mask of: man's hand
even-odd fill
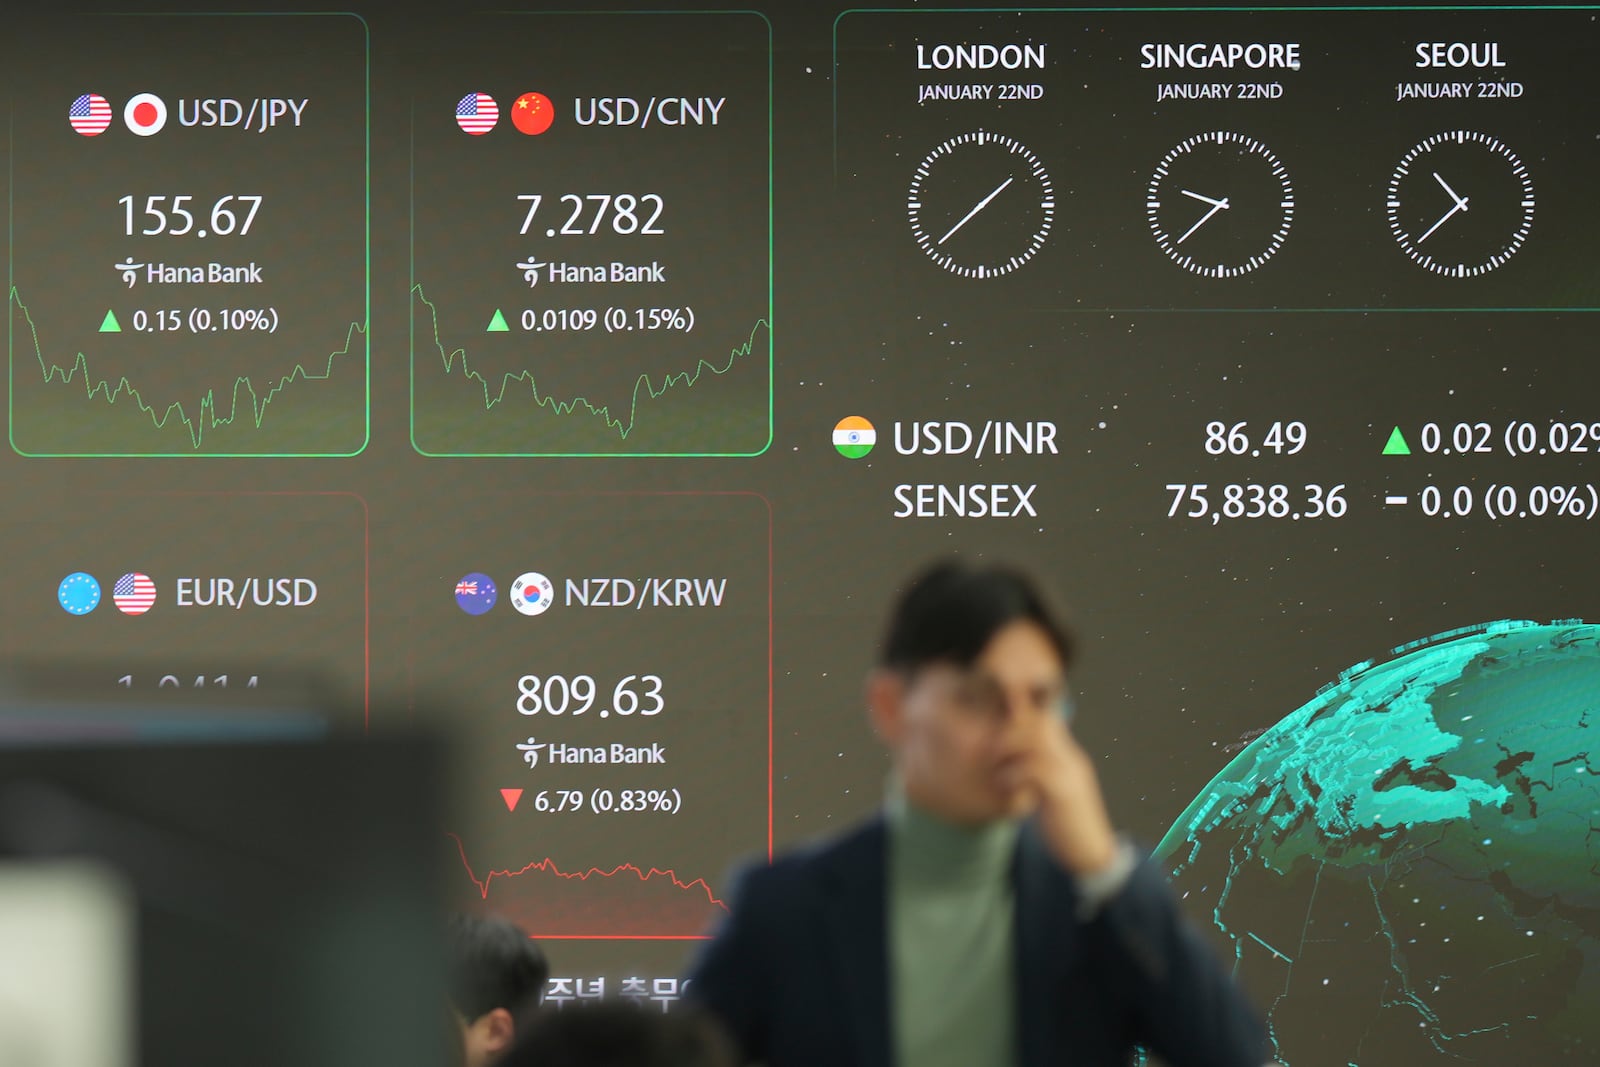
[[[1025,809],[1036,812],[1045,841],[1057,860],[1076,876],[1091,876],[1109,869],[1119,856],[1119,843],[1108,814],[1091,758],[1077,742],[1060,716],[1052,715],[1042,718],[1025,748],[1001,766],[1007,785],[1018,794]]]

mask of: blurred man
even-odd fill
[[[669,1014],[623,1001],[606,1001],[591,1005],[541,1013],[499,1067],[736,1067],[727,1038],[713,1021],[690,1008],[680,1008]]]
[[[1258,1067],[1270,1059],[1262,1029],[1231,981],[1180,915],[1161,874],[1112,829],[1091,759],[1069,732],[1069,637],[1027,579],[1012,571],[946,564],[921,575],[899,601],[866,693],[873,726],[890,751],[893,773],[884,811],[835,839],[744,872],[728,918],[696,962],[688,993],[724,1020],[745,1062],[840,1067],[1094,1067],[1126,1064],[1141,1044],[1175,1067]]]
[[[527,1026],[539,1005],[550,969],[539,946],[513,924],[500,918],[453,915],[448,930],[448,975],[450,999],[462,1026],[466,1067],[485,1067],[502,1056],[511,1046],[520,1028]]]

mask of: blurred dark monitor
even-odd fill
[[[87,871],[81,886],[89,910],[123,906],[130,934],[131,1053],[115,1063],[148,1067],[224,1064],[237,1067],[346,1067],[353,1064],[429,1067],[448,1061],[442,976],[442,899],[437,847],[442,758],[428,738],[347,736],[327,727],[341,716],[284,692],[265,702],[243,694],[180,697],[26,693],[13,683],[0,698],[0,779],[0,904],[14,928],[27,929],[18,914],[49,880]],[[92,999],[47,984],[72,970],[0,954],[0,1045],[5,1041],[8,984],[59,1005],[82,1027],[96,1027]],[[29,1063],[52,1066],[50,1034],[23,1035],[12,1011],[13,1034],[36,1042]],[[291,739],[273,738],[275,715],[300,723]],[[115,930],[115,918],[100,914],[84,930]],[[26,732],[19,725],[54,721],[69,727]],[[114,962],[116,936],[97,935]]]

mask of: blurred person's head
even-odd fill
[[[448,990],[462,1028],[466,1067],[485,1067],[510,1048],[521,1027],[525,1027],[538,1007],[550,970],[540,947],[515,925],[501,918],[452,915],[448,930]]]
[[[680,1005],[667,1012],[621,1000],[609,1000],[540,1013],[501,1064],[505,1067],[736,1067],[732,1047],[719,1027],[709,1018],[688,1005]]]
[[[905,797],[921,809],[959,825],[976,825],[1026,813],[1031,795],[1015,787],[1008,769],[1036,742],[1047,717],[1070,714],[1066,670],[1072,658],[1072,639],[1030,579],[1013,569],[942,562],[917,575],[892,609],[877,666],[868,679],[867,695],[874,728],[887,745]]]

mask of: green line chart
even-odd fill
[[[525,367],[502,371],[482,371],[464,347],[449,347],[441,336],[438,309],[419,284],[413,285],[413,442],[421,453],[435,455],[563,455],[568,456],[753,455],[765,450],[770,439],[770,322],[765,316],[756,320],[745,340],[730,347],[722,358],[695,357],[689,368],[621,375],[602,395],[594,390],[565,393],[543,386],[539,374]]]
[[[271,375],[235,375],[230,384],[207,387],[193,401],[154,399],[152,385],[137,385],[129,375],[96,375],[89,354],[79,350],[69,362],[52,362],[45,354],[33,316],[14,285],[9,292],[12,312],[10,436],[14,449],[28,456],[345,455],[361,452],[367,438],[364,357],[367,326],[351,321],[342,345],[322,359],[296,364],[286,373]],[[30,346],[39,375],[35,379],[17,359],[18,341]]]

